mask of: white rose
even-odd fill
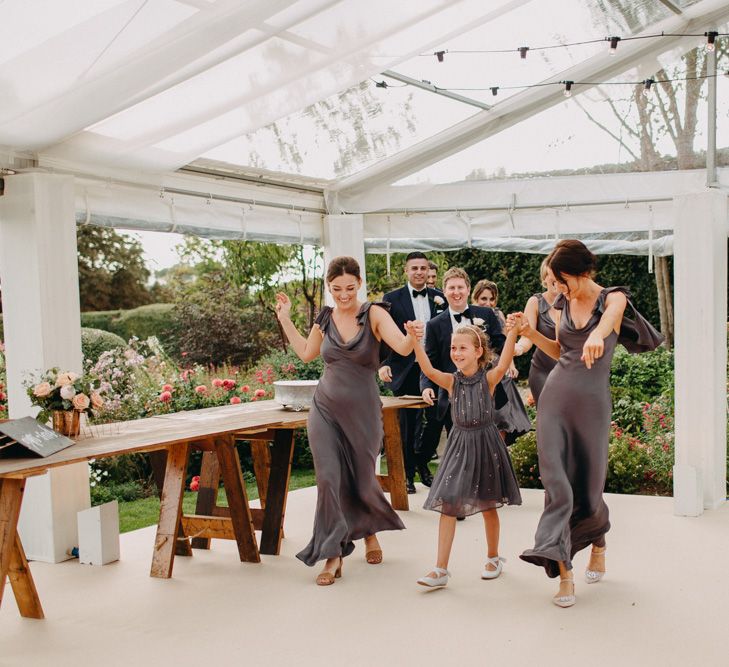
[[[444,304],[444,300],[441,296],[437,295],[435,295],[433,300],[436,305],[442,305]]]
[[[65,400],[72,400],[76,393],[76,391],[72,384],[66,384],[61,387],[60,392],[61,397]]]
[[[478,326],[480,326],[479,327],[484,325],[484,320],[481,318],[475,317],[477,318],[473,318],[472,321],[473,325]]]

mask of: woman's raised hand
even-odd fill
[[[511,313],[507,316],[506,323],[506,331],[508,332],[515,328],[518,335],[528,337],[531,330],[528,320],[520,311],[515,313]]]
[[[282,292],[278,292],[276,295],[276,300],[275,309],[277,317],[280,321],[283,318],[289,318],[291,309],[291,302],[289,298],[286,294]]]
[[[415,320],[406,322],[404,326],[407,333],[412,336],[418,341],[422,340],[424,332],[424,324],[420,321]]]

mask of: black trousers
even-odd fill
[[[422,437],[423,419],[423,409],[403,408],[399,410],[399,420],[406,476],[408,480],[413,480],[418,465],[429,460],[422,457],[416,453],[421,449],[420,442]],[[416,363],[410,370],[403,384],[398,390],[393,392],[396,396],[411,395],[420,395],[419,383],[420,379],[420,368]]]
[[[422,434],[416,452],[418,459],[426,462],[431,460],[437,449],[440,439],[443,427],[445,427],[448,435],[452,427],[452,421],[451,416],[450,405],[442,420],[437,418],[437,404],[423,409],[423,419]]]

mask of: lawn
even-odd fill
[[[128,502],[119,502],[119,513],[120,529],[122,533],[157,524],[159,518],[160,500],[156,497],[151,497]],[[292,470],[289,486],[289,490],[293,490],[311,486],[315,484],[314,470]],[[194,514],[197,497],[197,492],[186,492],[183,501],[183,513]],[[255,481],[252,480],[246,483],[246,488],[249,499],[258,499],[258,492]],[[227,504],[224,489],[220,488],[218,500],[218,505],[223,506]]]

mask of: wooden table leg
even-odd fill
[[[167,456],[167,450],[161,450],[157,451],[153,451],[149,453],[153,476],[158,493],[161,499],[162,490],[164,485]],[[183,539],[176,539],[175,555],[184,556],[193,556],[189,540]],[[178,528],[178,538],[184,538],[185,534],[181,522]]]
[[[171,578],[178,534],[181,521],[183,496],[184,492],[189,448],[189,443],[181,443],[168,447],[164,480],[161,497],[160,515],[156,537],[150,576],[162,578]]]
[[[0,603],[1,605],[6,580],[8,576],[22,617],[40,619],[44,618],[43,611],[31,573],[28,566],[17,530],[17,526],[25,483],[24,479],[7,479],[0,479]]]
[[[195,515],[212,516],[217,503],[218,492],[220,479],[220,468],[217,455],[214,451],[203,451],[202,456],[201,468]],[[197,549],[210,549],[211,538],[200,537],[196,537],[192,539],[192,548]]]
[[[271,462],[261,540],[261,553],[272,555],[278,555],[280,550],[288,489],[294,445],[294,431],[290,429],[281,429],[276,431],[271,452]]]
[[[409,504],[406,486],[406,479],[398,414],[400,409],[388,409],[383,411],[384,437],[384,444],[387,461],[389,489],[392,508],[398,510],[409,510]]]
[[[240,462],[233,435],[215,439],[215,446],[226,492],[231,519],[238,546],[240,562],[260,562],[260,556],[256,540],[247,494],[240,467]]]
[[[254,470],[261,508],[265,509],[271,465],[271,454],[268,441],[256,440],[251,440],[250,445]]]

